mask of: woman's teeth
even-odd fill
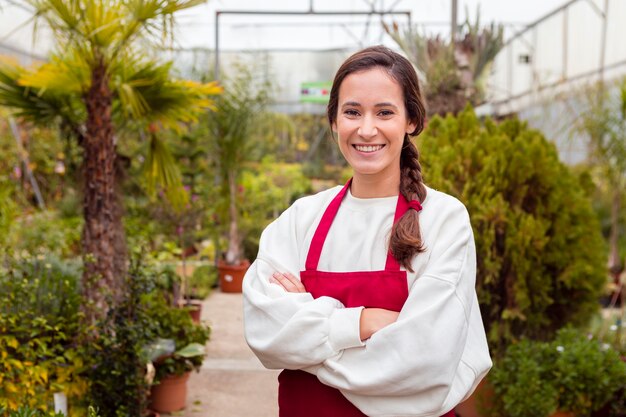
[[[374,152],[379,150],[383,148],[385,146],[383,145],[354,145],[355,149],[360,152]]]

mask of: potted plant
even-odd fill
[[[208,114],[209,130],[212,136],[213,153],[218,170],[223,199],[226,207],[222,211],[224,221],[220,224],[227,225],[228,247],[224,257],[218,260],[220,286],[223,292],[241,292],[242,279],[250,263],[244,256],[239,222],[240,210],[240,176],[247,163],[255,157],[255,144],[257,140],[257,128],[268,101],[268,83],[256,81],[252,69],[239,66],[235,76],[224,81],[224,94],[215,101],[216,112]]]
[[[159,412],[172,412],[185,408],[187,390],[186,383],[192,370],[199,371],[205,354],[204,346],[209,338],[210,330],[207,326],[194,323],[186,311],[168,306],[161,294],[156,293],[151,295],[150,310],[154,325],[153,334],[160,335],[146,347],[147,357],[150,359],[147,378],[153,382],[150,395],[150,409]]]
[[[203,300],[208,297],[213,287],[216,283],[217,277],[217,273],[214,265],[203,263],[200,261],[196,261],[190,269],[192,272],[187,272],[183,290],[184,306],[189,312],[194,322],[199,323],[201,317]]]
[[[151,400],[150,405],[151,409],[157,412],[171,412],[180,410],[185,407],[187,394],[187,381],[192,370],[198,370],[205,353],[205,348],[203,344],[193,342],[177,350],[176,342],[172,339],[156,339],[148,348],[151,364],[147,368],[151,370],[150,377],[154,376],[155,383],[151,389]]]
[[[493,409],[494,415],[506,415],[512,417],[544,417],[557,415],[588,416],[606,406],[616,392],[623,389],[626,384],[626,364],[622,361],[616,351],[592,338],[588,338],[570,327],[559,330],[554,341],[548,342],[523,340],[510,346],[501,360],[497,361],[490,374],[490,380],[494,388],[495,395]]]

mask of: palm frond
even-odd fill
[[[44,125],[60,121],[70,126],[79,126],[85,119],[85,109],[75,95],[52,90],[39,91],[21,83],[21,79],[29,74],[28,70],[16,64],[0,60],[0,104],[11,109],[17,117],[21,117],[37,125]]]
[[[151,198],[155,198],[158,190],[163,190],[168,200],[175,209],[182,209],[188,202],[188,194],[183,186],[180,170],[167,146],[165,142],[159,139],[156,133],[151,133],[148,151],[143,170],[146,183],[146,191]]]
[[[70,94],[80,95],[89,88],[91,81],[90,70],[87,63],[80,52],[70,48],[64,56],[53,55],[48,62],[43,64],[34,70],[23,73],[19,80],[20,85],[31,88],[37,89],[41,92],[48,90]]]
[[[195,122],[200,114],[204,113],[208,109],[215,109],[214,101],[209,97],[220,94],[223,89],[214,82],[204,84],[185,80],[172,80],[170,74],[171,64],[161,64],[144,60],[140,57],[128,57],[117,62],[111,69],[112,77],[112,89],[119,100],[115,103],[114,112],[119,116],[117,120],[121,124],[125,124],[128,119],[143,119],[146,124],[158,123],[167,128],[179,129],[181,123]]]

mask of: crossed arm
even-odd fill
[[[378,308],[365,308],[361,311],[360,322],[360,337],[362,341],[366,340],[379,330],[393,323],[397,320],[399,313],[394,311]],[[279,285],[288,292],[295,293],[307,293],[306,289],[300,280],[288,272],[284,273],[275,272],[270,278],[270,282]]]

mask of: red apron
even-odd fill
[[[341,191],[331,202],[324,213],[314,234],[305,264],[306,270],[301,272],[301,280],[305,287],[314,297],[329,296],[342,302],[346,308],[363,306],[373,308],[382,308],[399,312],[402,308],[408,296],[408,285],[406,271],[400,270],[400,266],[389,251],[384,271],[336,272],[317,271],[318,265],[324,242],[341,203],[350,185],[350,179]],[[320,382],[315,375],[299,370],[283,370],[279,376],[279,393],[278,397],[280,417],[368,417],[343,396],[339,390],[328,386]],[[400,194],[396,207],[394,223],[407,211],[409,206],[405,198]],[[442,417],[453,417],[455,412],[451,411]]]

